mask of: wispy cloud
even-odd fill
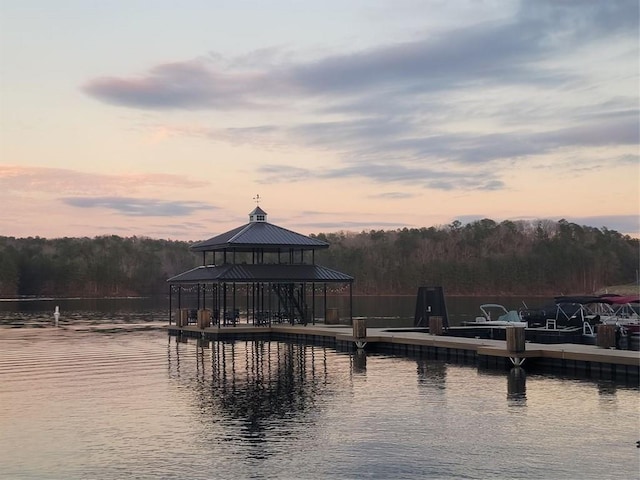
[[[313,222],[299,223],[297,225],[306,229],[310,229],[319,233],[324,232],[347,231],[367,230],[373,228],[390,228],[392,229],[406,226],[405,224],[396,222],[376,221],[375,219],[367,222],[346,221],[342,222],[338,221],[332,222]]]
[[[124,174],[101,174],[69,169],[38,167],[29,167],[6,165],[0,165],[0,188],[6,191],[32,192],[52,194],[63,192],[74,195],[113,193],[130,193],[140,191],[146,188],[162,187],[181,188],[201,188],[210,184],[200,180],[194,180],[182,175],[146,173]]]
[[[586,225],[598,228],[605,228],[623,233],[630,234],[637,236],[640,231],[640,215],[600,215],[598,216],[591,216],[575,217],[571,216],[554,218],[557,220],[563,218],[568,221],[581,225]]]
[[[263,73],[225,72],[214,70],[205,59],[164,64],[154,67],[144,76],[128,78],[110,77],[99,77],[88,82],[82,87],[86,93],[110,104],[148,109],[224,109],[245,105],[247,94],[258,89],[265,81]]]
[[[572,216],[557,216],[545,218],[556,222],[562,219],[580,225],[584,225],[600,229],[605,228],[625,234],[637,236],[640,231],[640,216],[634,215],[601,215],[597,216],[584,216],[580,217]],[[504,219],[494,218],[490,215],[474,214],[467,214],[455,217],[452,221],[457,220],[464,224],[472,223],[476,221],[488,218],[497,222],[505,220],[535,222],[542,219],[531,217],[523,217]]]
[[[373,198],[386,199],[390,200],[403,199],[415,197],[415,195],[410,193],[404,192],[380,192],[382,193],[373,194],[368,197]]]
[[[148,217],[157,216],[185,216],[199,210],[211,210],[217,208],[212,205],[199,202],[176,201],[170,202],[154,199],[123,197],[66,197],[59,200],[68,205],[84,209],[95,208],[113,210],[127,216],[144,216]]]
[[[157,174],[115,174],[111,175],[73,170],[41,167],[27,167],[0,165],[0,190],[3,194],[23,197],[23,202],[46,205],[54,210],[65,210],[58,207],[67,206],[83,209],[100,209],[115,212],[126,217],[184,217],[202,210],[216,210],[217,206],[206,203],[182,200],[168,201],[154,197],[156,191],[166,192],[172,190],[182,191],[209,186],[208,182],[193,180],[181,175]]]
[[[473,171],[459,172],[449,169],[434,169],[427,166],[408,166],[400,164],[369,163],[361,162],[342,167],[309,169],[293,168],[287,165],[266,165],[258,169],[262,175],[260,182],[268,184],[304,181],[312,178],[330,179],[366,178],[376,183],[382,183],[389,182],[410,185],[420,185],[426,188],[442,190],[496,190],[504,188],[504,183],[494,174],[487,170],[482,176]]]

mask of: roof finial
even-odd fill
[[[257,194],[256,195],[253,199],[256,203],[256,205],[259,205],[260,201],[260,196],[261,195]]]

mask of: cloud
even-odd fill
[[[575,224],[585,226],[589,226],[600,229],[605,228],[616,231],[623,234],[627,234],[637,236],[640,234],[640,217],[637,215],[602,215],[598,216],[584,216],[580,217],[568,216],[561,216],[547,217],[546,220],[550,220],[556,222],[562,219]],[[542,219],[531,217],[522,217],[506,219],[499,219],[493,218],[489,215],[473,214],[468,214],[455,217],[452,221],[457,220],[463,224],[467,224],[487,218],[491,219],[499,223],[505,220],[518,221],[520,220],[534,223]]]
[[[569,2],[542,0],[533,2],[522,1],[513,16],[469,25],[463,29],[429,32],[414,38],[306,60],[271,47],[226,60],[215,53],[207,57],[158,65],[137,76],[110,76],[91,79],[82,88],[87,95],[106,103],[144,110],[206,110],[235,112],[244,124],[225,128],[184,129],[184,135],[205,135],[214,140],[263,148],[295,146],[333,152],[340,164],[314,170],[294,165],[262,165],[260,182],[293,182],[313,178],[364,178],[377,183],[411,184],[443,190],[498,190],[508,187],[502,169],[535,156],[545,156],[561,150],[616,146],[635,148],[640,142],[640,115],[636,84],[624,78],[638,78],[638,5],[637,0]],[[602,72],[594,66],[602,59],[615,59],[621,70],[611,77],[627,88],[602,87]],[[598,166],[619,164],[620,159],[637,160],[635,153],[619,152],[608,160],[597,158]],[[264,111],[279,122],[252,124],[252,119],[263,118]]]
[[[458,221],[462,224],[470,224],[472,223],[489,217],[485,215],[469,214],[464,215],[457,216],[450,222],[452,223],[457,220]]]
[[[201,188],[210,184],[203,181],[190,179],[184,176],[171,174],[102,174],[69,169],[38,167],[28,167],[9,165],[0,165],[0,187],[5,191],[16,191],[21,193],[32,192],[40,194],[54,194],[63,192],[74,195],[109,193],[117,192],[128,193],[140,191],[146,188],[164,187],[181,188]]]
[[[420,185],[426,188],[441,190],[498,190],[505,187],[504,183],[494,174],[488,171],[481,175],[476,171],[455,171],[451,169],[443,168],[439,170],[424,166],[407,166],[399,164],[367,163],[363,162],[340,167],[309,169],[293,168],[287,165],[267,165],[257,168],[261,175],[261,183],[269,184],[294,182],[312,179],[333,179],[366,178],[376,183],[385,183],[390,182],[411,185]]]
[[[328,232],[362,230],[362,229],[369,230],[375,227],[380,228],[397,228],[406,226],[404,223],[398,223],[372,220],[367,222],[346,221],[344,222],[312,222],[297,224],[297,226],[309,229],[314,229],[318,232],[323,231]]]
[[[81,208],[98,208],[114,210],[126,216],[185,216],[199,210],[209,210],[217,208],[207,203],[181,201],[167,202],[162,200],[125,197],[66,197],[59,199],[64,203],[71,206]]]
[[[549,153],[564,147],[592,147],[616,145],[634,146],[640,142],[640,110],[634,110],[635,115],[625,111],[617,115],[610,113],[605,117],[583,118],[572,126],[538,131],[531,129],[507,129],[499,133],[488,132],[484,133],[468,132],[459,129],[455,132],[437,133],[426,133],[410,121],[402,123],[383,118],[371,118],[338,122],[307,124],[295,127],[292,136],[301,139],[302,143],[315,147],[330,145],[337,150],[348,150],[350,160],[356,157],[367,158],[389,158],[392,154],[395,158],[410,159],[436,159],[463,164],[483,164],[497,160],[514,159]]]
[[[386,199],[391,200],[412,198],[416,196],[416,195],[410,193],[404,192],[380,192],[382,193],[375,194],[368,196],[371,198]]]
[[[540,61],[559,56],[577,45],[595,42],[605,37],[623,34],[637,35],[638,4],[635,0],[603,2],[595,0],[586,4],[566,2],[522,2],[518,14],[509,21],[483,23],[424,37],[416,40],[372,47],[364,50],[333,55],[313,61],[281,61],[277,49],[272,47],[249,53],[226,62],[215,54],[205,58],[162,64],[137,77],[102,77],[89,80],[82,88],[89,95],[108,103],[146,109],[189,109],[228,108],[244,106],[260,98],[286,93],[289,99],[309,95],[371,92],[383,87],[412,94],[454,89],[482,83],[501,84],[557,84],[577,77],[569,69],[549,71],[538,67]],[[270,61],[254,61],[266,53]]]
[[[579,225],[585,225],[597,228],[603,228],[606,226],[607,229],[616,231],[625,234],[633,235],[637,236],[640,235],[640,216],[636,215],[599,215],[601,216],[565,217],[558,217],[554,220],[559,220],[563,218],[569,222],[575,223]]]
[[[274,183],[283,183],[303,181],[311,178],[316,175],[313,170],[299,167],[293,167],[289,165],[281,165],[267,164],[259,167],[258,168],[260,175],[259,183],[265,184]]]
[[[531,69],[527,63],[542,58],[545,51],[538,42],[518,33],[519,25],[507,25],[490,29],[480,26],[462,31],[454,31],[435,39],[431,37],[405,43],[375,47],[364,51],[331,56],[312,62],[291,63],[277,66],[262,66],[262,70],[246,70],[234,69],[208,59],[199,59],[163,64],[151,68],[146,74],[135,77],[120,77],[108,76],[91,79],[81,87],[85,93],[106,103],[136,108],[161,110],[182,109],[191,110],[244,108],[258,105],[268,98],[274,101],[276,96],[286,94],[287,98],[300,100],[310,95],[344,95],[365,92],[377,92],[381,88],[391,88],[392,92],[414,95],[418,93],[443,91],[485,81],[504,83],[547,83],[551,80],[544,71]],[[557,72],[552,80],[558,82]],[[572,77],[565,73],[565,81]]]
[[[84,92],[104,102],[116,105],[148,109],[188,109],[192,110],[211,109],[224,109],[246,104],[245,98],[249,92],[257,90],[264,83],[263,74],[235,72],[227,73],[212,69],[210,63],[204,60],[178,62],[159,65],[151,69],[145,76],[128,78],[108,77],[95,78],[87,82],[82,88]]]
[[[578,3],[569,1],[561,2],[554,0],[540,0],[535,2],[521,1],[518,16],[523,24],[527,23],[539,30],[544,30],[550,38],[563,43],[569,40],[578,42],[609,35],[613,32],[620,33],[626,32],[637,33],[638,29],[638,16],[640,12],[640,6],[636,0],[612,0],[605,2],[598,0],[584,0]]]
[[[476,172],[457,172],[445,169],[437,170],[428,167],[416,166],[407,166],[388,164],[362,164],[332,169],[321,175],[328,178],[364,177],[377,182],[393,182],[409,184],[420,184],[427,188],[446,190],[460,189],[469,190],[494,190],[502,187],[503,183],[488,172],[484,177],[478,176]]]

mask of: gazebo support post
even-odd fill
[[[350,320],[350,324],[353,325],[353,298],[352,285],[353,284],[349,283],[349,292]]]
[[[327,317],[327,286],[326,281],[323,285],[323,289],[324,289],[323,293],[324,303],[323,310],[324,308],[324,322],[326,325]]]
[[[268,284],[267,290],[268,300],[268,307],[269,311],[268,324],[270,327],[271,323],[273,314],[272,307],[272,285],[270,281]]]
[[[313,282],[312,285],[312,325],[315,325],[315,282]]]
[[[236,284],[234,281],[232,284],[232,295],[233,293],[232,302],[232,313],[234,321],[234,325],[235,325],[235,321],[236,303]],[[234,264],[235,262],[235,250],[234,252]]]
[[[172,323],[172,291],[173,289],[171,283],[169,286],[169,325],[173,324]]]

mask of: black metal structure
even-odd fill
[[[414,327],[429,327],[429,316],[438,316],[442,317],[444,329],[449,329],[448,315],[445,301],[444,292],[442,287],[419,287],[417,294],[414,321]]]
[[[315,324],[316,290],[321,291],[323,300],[323,312],[326,319],[327,303],[327,284],[346,284],[349,288],[349,318],[352,318],[352,276],[315,264],[315,250],[329,248],[329,243],[303,235],[267,222],[267,213],[258,206],[249,215],[249,223],[191,246],[191,250],[202,254],[202,265],[167,279],[170,287],[170,322],[174,295],[177,295],[178,309],[182,309],[183,295],[189,293],[192,298],[188,303],[197,307],[190,309],[189,320],[195,323],[198,310],[206,309],[211,311],[211,324],[235,325],[245,314],[247,323],[258,325],[269,325],[273,322],[306,323],[310,320]]]

